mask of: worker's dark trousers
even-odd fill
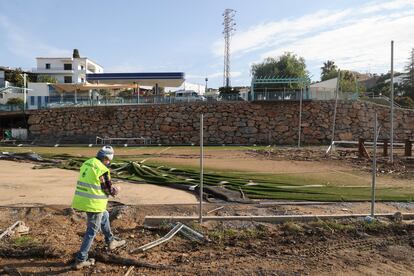
[[[87,229],[85,234],[83,240],[80,250],[77,255],[76,258],[78,262],[84,261],[88,259],[88,253],[95,237],[101,228],[105,238],[106,243],[109,244],[114,238],[110,227],[109,214],[106,210],[100,213],[95,213],[87,212]]]

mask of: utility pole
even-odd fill
[[[301,140],[302,124],[302,113],[303,91],[303,87],[301,87],[300,94],[300,101],[299,106],[300,104],[299,119],[298,136],[298,148],[302,147],[301,146]]]
[[[204,165],[204,150],[203,135],[204,137],[203,131],[204,127],[203,122],[203,118],[204,116],[202,112],[200,115],[200,174],[199,193],[199,220],[200,225],[203,221],[203,183]]]
[[[378,129],[377,113],[375,113],[374,118],[374,139],[373,150],[372,169],[372,177],[371,196],[371,217],[374,218],[375,212],[375,196],[376,178],[376,169],[377,165],[376,162],[377,156],[376,156],[378,132],[377,127]]]
[[[342,71],[338,70],[338,76],[335,92],[335,101],[334,110],[332,127],[331,142],[331,150],[333,150],[334,146],[335,131],[336,119],[337,107],[339,90],[340,88],[341,72]]]
[[[23,88],[24,100],[23,98],[24,102],[23,108],[24,112],[26,110],[27,98],[27,88],[26,90],[27,84],[27,74],[25,73],[23,73],[23,82],[24,80]]]
[[[411,58],[411,87],[414,88],[414,48],[412,49]]]
[[[224,65],[223,86],[225,87],[229,87],[230,85],[230,43],[231,37],[235,30],[236,30],[234,26],[237,24],[234,22],[235,10],[231,9],[225,9],[224,14],[223,12],[224,22],[223,20],[224,29],[223,31],[225,43],[224,50]]]
[[[393,160],[394,151],[393,153],[394,139],[394,41],[391,41],[391,90],[390,94],[391,104],[391,116],[390,120],[391,124],[390,129],[390,162],[393,163],[394,159]]]

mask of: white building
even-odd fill
[[[70,57],[37,57],[36,59],[37,67],[32,70],[32,72],[37,74],[51,77],[56,79],[57,83],[77,84],[86,83],[86,74],[93,73],[103,73],[104,71],[103,67],[91,60],[85,57],[76,58]],[[28,109],[39,109],[44,107],[51,102],[53,102],[62,97],[62,94],[60,94],[54,89],[53,84],[39,82],[35,83],[29,82],[28,85],[27,103]]]
[[[337,84],[337,77],[331,79],[323,81],[318,82],[310,85],[309,89],[310,93],[309,97],[311,98],[309,99],[320,100],[328,100],[335,99],[335,92]]]
[[[85,57],[78,58],[66,57],[59,58],[41,57],[37,57],[37,68],[33,68],[33,73],[41,75],[46,75],[52,77],[56,79],[58,83],[82,83],[86,82],[86,73],[103,73],[103,67],[91,60]]]
[[[0,104],[7,104],[8,100],[12,98],[19,98],[23,99],[24,98],[23,89],[18,87],[14,87],[11,83],[5,80],[5,70],[9,70],[7,69],[0,68]]]

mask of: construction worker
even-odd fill
[[[115,238],[111,231],[108,211],[106,209],[109,195],[114,196],[118,193],[119,189],[111,184],[110,172],[108,168],[115,152],[111,146],[105,146],[98,151],[96,157],[86,160],[82,165],[80,169],[80,174],[72,204],[72,208],[76,210],[86,212],[87,216],[87,227],[80,250],[76,255],[75,268],[78,269],[94,265],[95,259],[88,259],[88,253],[95,237],[101,229],[105,237],[105,240],[110,250],[117,248],[125,244],[125,241]]]

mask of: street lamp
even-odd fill
[[[208,82],[208,78],[206,76],[205,81],[206,83],[205,88],[205,92],[207,92],[207,89],[208,85],[207,87]]]

